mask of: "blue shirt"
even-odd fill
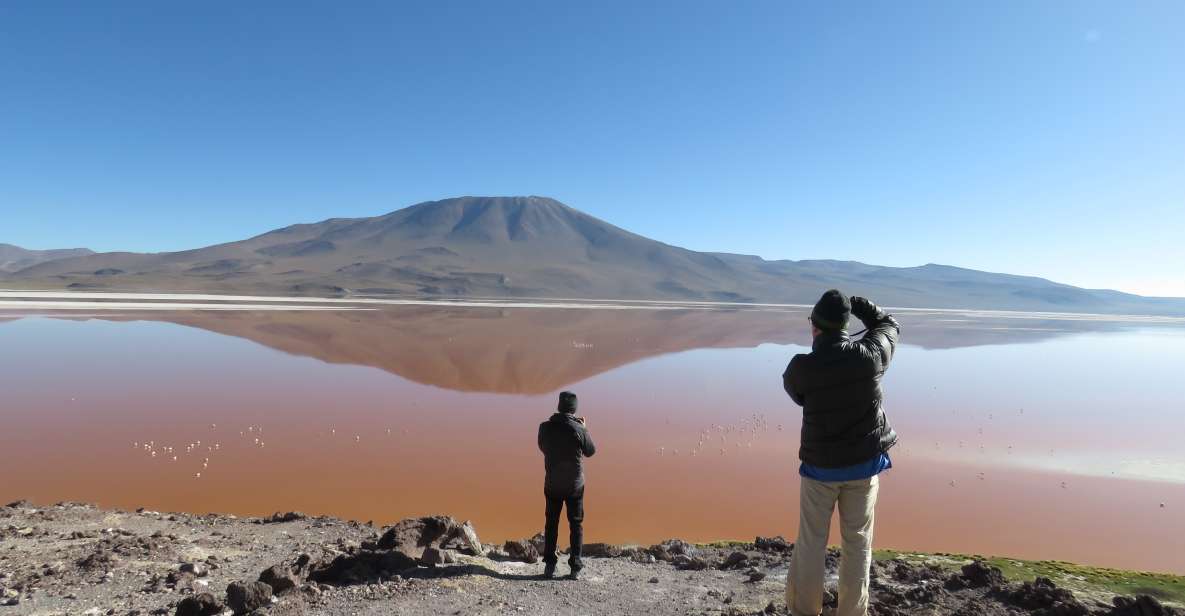
[[[799,470],[801,476],[820,481],[830,482],[851,481],[870,478],[892,467],[891,460],[887,453],[883,453],[865,462],[846,467],[836,468],[824,468],[802,463]]]

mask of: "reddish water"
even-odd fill
[[[797,519],[796,451],[799,410],[782,394],[779,377],[787,360],[808,342],[802,313],[439,309],[409,308],[359,314],[244,313],[139,315],[139,321],[26,318],[0,324],[3,428],[0,432],[0,499],[77,500],[113,507],[262,514],[293,509],[384,523],[414,514],[444,513],[474,520],[485,541],[534,534],[542,523],[542,461],[534,445],[536,425],[550,414],[558,388],[576,390],[600,452],[588,463],[587,539],[647,543],[674,536],[696,541],[794,533]],[[1179,444],[1185,421],[1173,384],[1176,350],[1185,338],[1180,326],[905,314],[904,344],[886,380],[887,410],[903,440],[882,485],[877,527],[877,546],[1061,559],[1185,574],[1185,454]]]

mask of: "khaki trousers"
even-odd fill
[[[874,512],[879,486],[878,478],[874,476],[868,479],[838,482],[823,482],[801,476],[800,525],[792,556],[786,591],[787,606],[792,616],[816,616],[821,613],[823,602],[825,556],[833,510],[838,502],[842,541],[842,554],[839,575],[837,616],[865,616],[868,610],[869,592],[869,573],[872,557]]]

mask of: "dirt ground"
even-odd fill
[[[405,521],[388,530],[352,522],[287,513],[264,520],[230,516],[111,511],[73,502],[41,507],[20,501],[0,509],[0,615],[41,615],[254,614],[258,615],[515,614],[786,614],[783,595],[791,545],[779,538],[706,546],[672,540],[650,547],[589,545],[580,579],[541,580],[542,563],[536,561],[538,546],[530,539],[499,546],[481,545],[472,528],[443,516]],[[1149,616],[1184,613],[1147,596],[1113,599],[1079,596],[1044,579],[1021,583],[1007,581],[999,569],[974,561],[959,569],[898,559],[874,563],[871,613],[879,616],[912,614],[1092,616]],[[839,555],[828,556],[829,586],[833,589]],[[560,576],[568,572],[561,559]]]

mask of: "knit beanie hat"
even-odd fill
[[[838,290],[832,289],[825,292],[815,305],[810,318],[813,323],[821,330],[842,330],[846,328],[851,310],[850,300]]]
[[[560,392],[557,408],[558,412],[570,414],[575,414],[577,407],[577,395],[568,391]]]

